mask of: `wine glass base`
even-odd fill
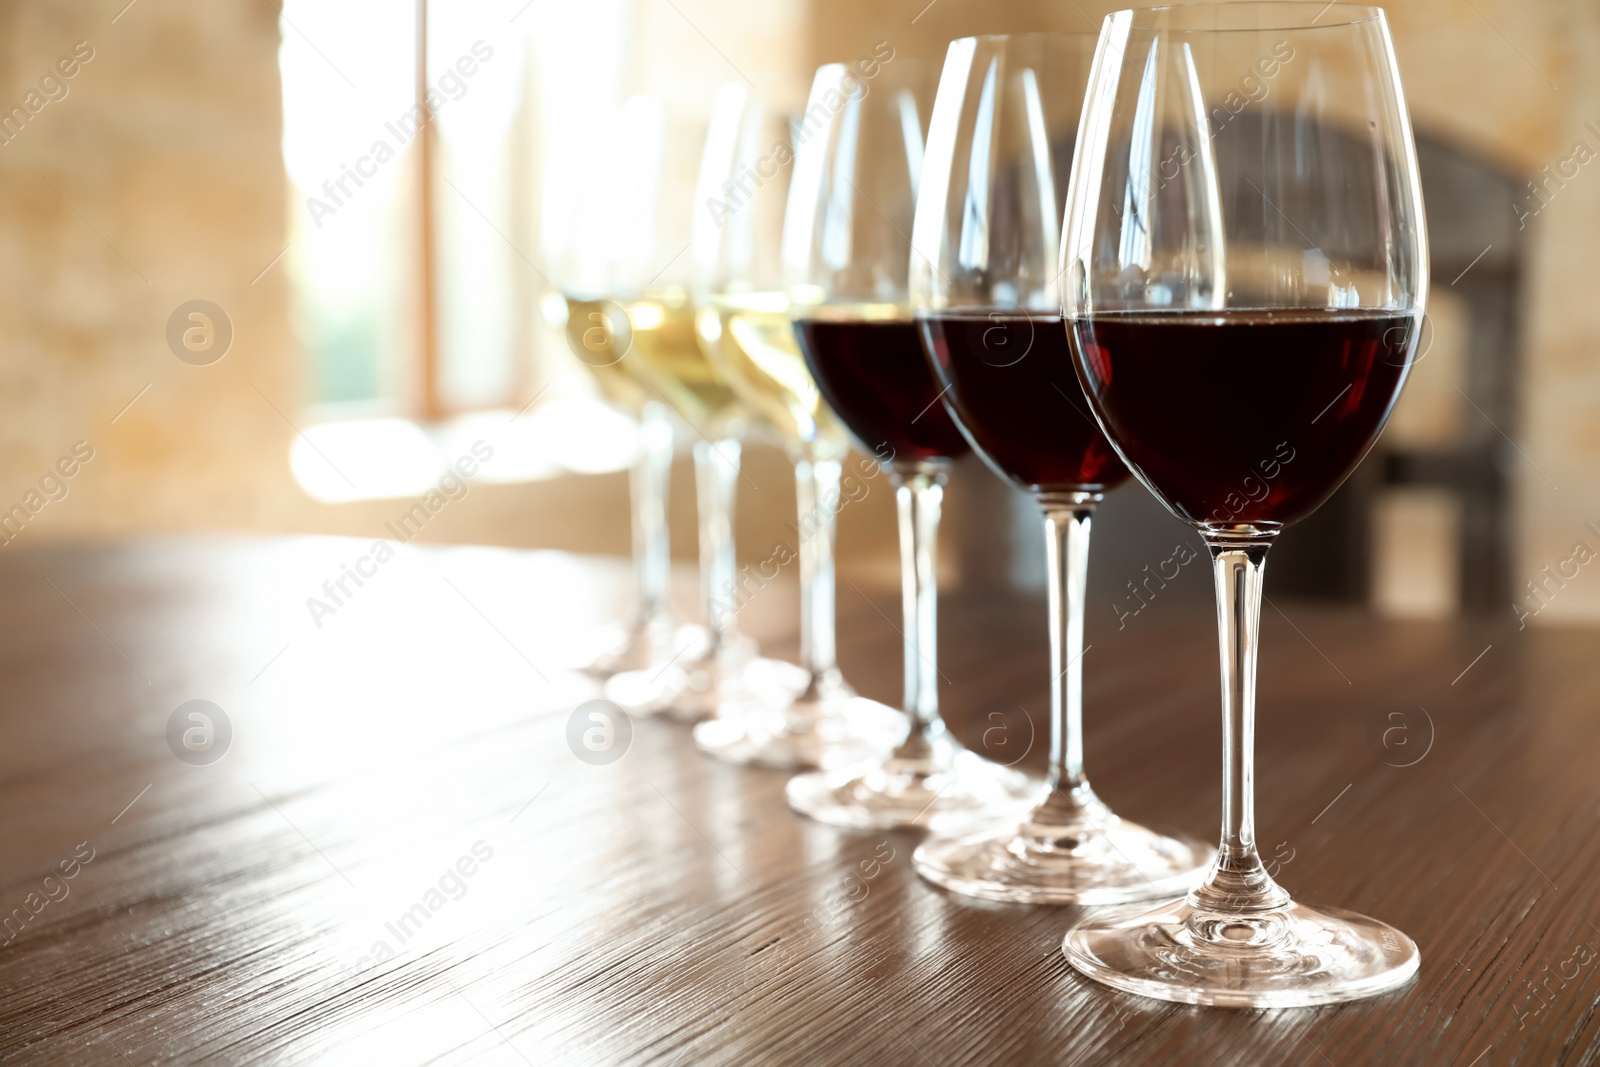
[[[799,775],[789,781],[786,791],[789,804],[795,811],[825,823],[846,828],[881,830],[916,827],[954,833],[1018,817],[1038,785],[1019,772],[989,762],[947,741],[926,758],[894,758]]]
[[[908,723],[901,712],[865,698],[840,696],[811,700],[797,699],[785,708],[751,708],[697,725],[693,734],[698,747],[712,756],[733,763],[788,770],[842,767],[881,757],[902,740]]]
[[[1381,994],[1406,984],[1418,971],[1420,956],[1416,945],[1403,933],[1377,920],[1338,909],[1315,909],[1292,902],[1263,912],[1235,916],[1199,911],[1185,898],[1150,909],[1122,908],[1087,916],[1065,934],[1062,951],[1074,969],[1108,986],[1154,999],[1190,1004],[1247,1008],[1285,1008],[1345,1002]]]
[[[1183,894],[1200,879],[1215,850],[1196,841],[1162,835],[1107,812],[1091,824],[1083,820],[1070,827],[1040,825],[1031,815],[1021,823],[961,837],[932,837],[914,850],[914,868],[924,878],[955,893],[991,900],[1031,904],[1088,905],[1114,904]]]
[[[624,673],[647,671],[679,653],[692,659],[703,656],[710,647],[710,634],[700,625],[641,620],[626,625],[618,624],[607,627],[592,658],[579,670],[602,681]]]
[[[612,676],[604,685],[604,697],[622,709],[639,717],[663,716],[691,724],[720,715],[724,707],[739,706],[752,702],[784,702],[806,675],[791,664],[758,658],[756,642],[742,635],[733,635],[717,649],[701,649],[691,658],[695,645],[680,645],[680,651],[664,664]]]

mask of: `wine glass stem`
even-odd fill
[[[895,754],[900,757],[921,758],[930,754],[932,741],[944,732],[938,709],[936,541],[946,470],[935,464],[897,464],[891,473],[897,496],[901,558],[903,618],[906,645],[903,708],[912,721],[910,733]]]
[[[1288,895],[1268,876],[1257,850],[1254,819],[1254,743],[1256,674],[1260,610],[1265,560],[1270,540],[1207,535],[1206,539],[1213,560],[1218,612],[1223,736],[1221,847],[1205,882],[1191,893],[1191,901],[1209,910],[1235,912],[1277,907],[1288,902]]]
[[[673,428],[668,410],[658,403],[645,404],[640,416],[636,461],[630,482],[633,529],[633,548],[639,599],[639,617],[648,622],[663,616],[667,609],[670,560],[670,551],[665,510],[671,464]]]
[[[1082,668],[1085,594],[1092,514],[1103,496],[1096,491],[1045,492],[1038,496],[1045,523],[1051,670],[1051,744],[1049,754],[1048,783],[1054,794],[1074,794],[1087,789],[1087,780],[1083,767],[1082,721]]]
[[[798,553],[801,590],[801,665],[808,671],[812,688],[836,668],[834,550],[841,470],[839,461],[809,448],[807,454],[796,463]]]
[[[699,526],[700,569],[711,653],[720,649],[736,634],[734,615],[720,598],[730,596],[737,582],[736,555],[732,524],[736,485],[741,455],[740,442],[732,437],[717,441],[702,440],[694,446],[694,455]]]

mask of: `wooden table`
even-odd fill
[[[551,554],[411,547],[378,564],[367,541],[157,541],[101,550],[9,551],[0,558],[0,856],[0,918],[0,1056],[17,1063],[960,1064],[1593,1064],[1600,1058],[1600,744],[1596,634],[1487,624],[1409,625],[1284,603],[1266,609],[1258,788],[1263,849],[1299,898],[1366,911],[1410,932],[1424,952],[1420,979],[1398,994],[1349,1006],[1270,1013],[1178,1007],[1111,992],[1075,975],[1057,948],[1074,910],[992,905],[952,898],[911,871],[912,834],[845,834],[792,816],[782,801],[783,776],[702,759],[681,725],[636,720],[625,756],[607,767],[582,763],[566,743],[569,714],[595,690],[562,667],[626,589],[624,565]],[[1212,615],[1159,600],[1122,630],[1093,614],[1086,657],[1089,766],[1100,792],[1124,815],[1210,837],[1216,830],[1219,756]],[[966,734],[1010,758],[1043,723],[1047,676],[1041,604],[997,595],[950,595],[942,605],[944,704]],[[896,700],[901,666],[895,589],[841,583],[842,656],[847,673],[866,695]],[[191,699],[215,702],[233,733],[221,760],[184,762],[166,736],[174,711]],[[793,589],[779,583],[755,598],[740,619],[777,654],[792,654]],[[357,564],[370,576],[315,621],[305,602]]]

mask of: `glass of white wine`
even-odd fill
[[[752,689],[748,700],[724,703],[721,715],[696,727],[696,742],[707,753],[735,762],[794,769],[830,766],[857,761],[892,746],[906,727],[896,711],[856,695],[843,677],[836,662],[834,549],[837,514],[845,497],[841,495],[842,467],[848,449],[845,431],[821,397],[797,347],[781,277],[781,238],[794,138],[788,122],[741,81],[725,84],[716,95],[702,160],[691,241],[699,338],[706,354],[733,391],[775,431],[795,462],[797,497],[795,544],[770,560],[769,572],[795,559],[800,574],[800,684],[776,701],[770,696],[787,678]],[[755,590],[725,589],[724,611],[735,612]],[[852,488],[869,483],[852,473]]]
[[[643,666],[613,674],[606,683],[607,698],[637,714],[664,714],[689,721],[712,717],[726,701],[747,702],[752,693],[782,687],[784,665],[758,659],[754,642],[737,631],[735,615],[725,610],[726,591],[737,582],[732,516],[740,473],[741,439],[755,419],[711,363],[697,338],[690,258],[685,256],[700,141],[656,99],[640,97],[625,104],[621,144],[629,146],[628,166],[615,169],[619,187],[604,214],[616,223],[600,250],[609,263],[603,292],[612,304],[613,334],[626,331],[628,346],[618,361],[651,404],[664,405],[692,435],[698,507],[701,575],[706,614],[704,640],[685,640]]]
[[[670,550],[666,506],[676,427],[672,409],[645,375],[645,361],[635,356],[635,334],[627,309],[611,297],[623,288],[634,235],[645,200],[639,195],[640,174],[568,161],[564,172],[547,174],[544,215],[563,224],[545,226],[543,254],[555,286],[542,300],[542,311],[551,328],[564,332],[569,348],[593,378],[604,399],[638,420],[637,450],[630,478],[633,555],[638,596],[628,619],[606,627],[583,664],[586,672],[603,679],[664,663],[681,649],[704,649],[710,641],[704,628],[683,622],[672,608],[669,594]],[[627,103],[609,125],[620,136],[646,135],[659,125],[649,101],[641,99]],[[640,336],[648,345],[652,332]]]

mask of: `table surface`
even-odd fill
[[[548,553],[407,547],[379,564],[363,540],[158,540],[110,548],[13,552],[0,559],[0,857],[0,1059],[20,1063],[1037,1064],[1591,1064],[1600,1060],[1600,796],[1596,633],[1474,622],[1407,624],[1281,602],[1265,608],[1258,774],[1260,838],[1298,898],[1362,911],[1400,926],[1422,947],[1420,978],[1392,996],[1325,1009],[1259,1012],[1165,1005],[1101,988],[1068,969],[1058,945],[1076,910],[967,902],[922,883],[910,868],[913,834],[844,834],[788,812],[781,773],[720,765],[697,754],[684,726],[639,719],[620,761],[591,767],[568,748],[568,716],[595,688],[565,668],[626,591],[624,564]],[[1215,834],[1219,760],[1215,639],[1210,613],[1157,601],[1122,629],[1092,615],[1085,663],[1089,769],[1100,793],[1125,816],[1211,838]],[[1010,595],[953,593],[941,605],[943,702],[958,733],[1035,766],[1048,686],[1042,603]],[[896,591],[856,578],[840,584],[841,659],[864,694],[894,702],[901,674]],[[192,766],[168,740],[169,720],[191,699],[222,707],[233,734],[222,759]],[[779,582],[759,593],[739,617],[773,654],[792,655],[794,590]],[[321,587],[359,564],[370,575],[335,605]]]

